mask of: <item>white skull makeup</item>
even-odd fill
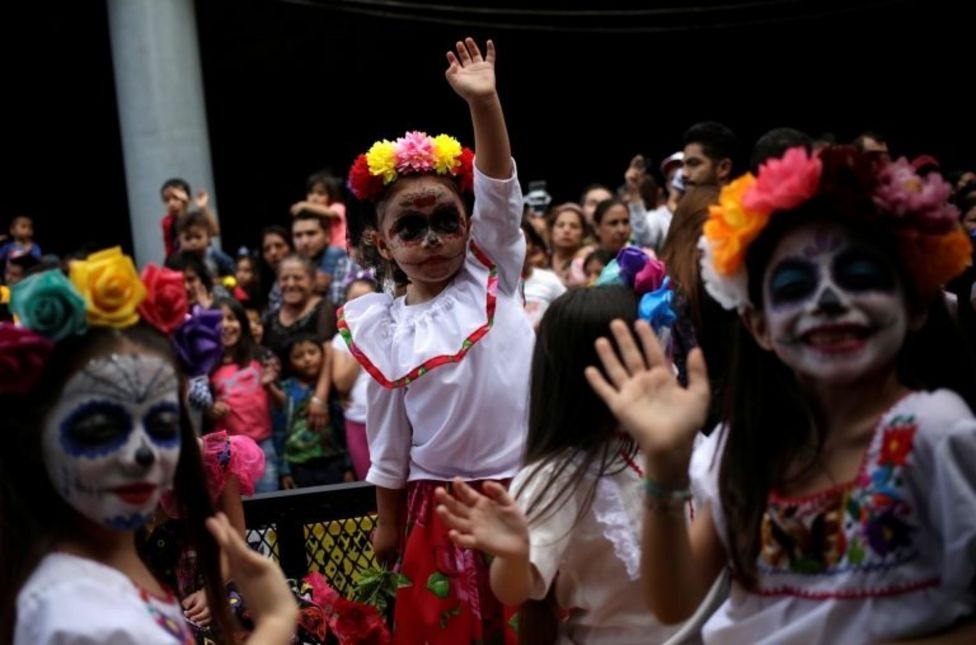
[[[180,419],[177,375],[172,365],[160,357],[151,355],[111,356],[93,359],[68,380],[60,398],[45,420],[43,431],[43,456],[48,474],[59,495],[80,514],[98,524],[120,531],[132,530],[144,524],[153,514],[163,493],[172,487],[180,450]]]
[[[872,246],[855,237],[840,224],[812,223],[793,229],[779,241],[767,265],[763,280],[764,306],[757,340],[802,377],[833,384],[849,383],[893,366],[908,329],[908,313],[904,292],[892,263]]]

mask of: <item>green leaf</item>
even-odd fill
[[[401,573],[396,574],[396,588],[402,588],[411,587],[413,583],[408,577]]]
[[[860,542],[856,540],[852,540],[848,545],[847,556],[850,563],[854,565],[859,565],[864,561],[865,553]]]
[[[439,572],[435,572],[428,578],[426,588],[439,598],[443,599],[448,597],[450,590],[450,583],[448,578]]]
[[[517,633],[519,632],[520,616],[520,612],[516,612],[516,613],[512,615],[508,622],[509,626]]]

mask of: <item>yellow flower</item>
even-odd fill
[[[146,296],[146,290],[130,257],[123,255],[120,247],[115,247],[90,255],[86,260],[73,262],[70,267],[70,280],[85,300],[87,318],[90,325],[117,328],[125,328],[137,323],[139,319],[137,309]]]
[[[452,172],[456,166],[460,165],[459,157],[462,151],[461,145],[457,139],[445,134],[441,134],[433,138],[433,145],[435,169],[438,174],[448,174]]]
[[[745,174],[722,189],[718,205],[714,205],[709,208],[709,217],[704,226],[703,232],[713,249],[715,267],[717,272],[726,276],[735,274],[742,266],[748,246],[759,234],[767,224],[770,216],[770,212],[746,209],[742,204],[742,198],[756,181],[752,174]]]
[[[397,175],[396,166],[395,144],[387,140],[382,140],[374,143],[366,153],[366,159],[371,174],[383,177],[384,184],[388,184],[395,180]]]

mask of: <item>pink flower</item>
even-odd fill
[[[889,164],[881,172],[879,184],[875,192],[874,200],[878,207],[885,212],[902,219],[904,226],[912,228],[919,234],[940,235],[947,233],[959,222],[959,209],[947,203],[951,193],[951,186],[943,180],[939,173],[932,172],[924,179],[918,176],[907,159],[902,158],[897,161]]]
[[[649,259],[641,270],[637,273],[634,279],[634,289],[636,293],[641,294],[647,293],[658,289],[661,285],[666,275],[666,267],[664,263],[656,259]]]
[[[783,211],[793,209],[810,199],[817,193],[822,170],[822,162],[817,156],[811,157],[803,147],[790,148],[780,159],[771,159],[760,166],[758,177],[755,182],[743,197],[742,204],[748,210],[768,212]]]
[[[425,132],[411,131],[404,136],[396,140],[396,168],[399,173],[428,173],[434,168],[434,153],[432,140]]]

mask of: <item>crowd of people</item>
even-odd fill
[[[368,146],[343,179],[321,171],[308,176],[305,198],[290,207],[291,227],[269,226],[234,258],[214,243],[220,228],[207,194],[174,177],[161,184],[163,257],[139,274],[119,249],[59,258],[41,253],[29,215],[14,217],[0,255],[4,283],[0,375],[13,438],[2,458],[2,638],[22,643],[251,641],[316,642],[325,638],[307,597],[294,598],[276,568],[246,549],[241,495],[362,480],[376,486],[375,554],[399,575],[391,638],[398,643],[530,642],[631,643],[887,642],[926,636],[937,642],[976,640],[976,376],[976,268],[976,170],[943,168],[931,155],[895,158],[881,134],[867,132],[848,145],[786,127],[769,130],[746,153],[733,131],[717,122],[696,123],[685,132],[682,148],[658,163],[637,154],[622,171],[620,186],[587,185],[576,202],[552,199],[542,188],[523,194],[495,83],[495,47],[467,39],[448,52],[447,81],[471,111],[474,151],[449,135],[412,132]]]

